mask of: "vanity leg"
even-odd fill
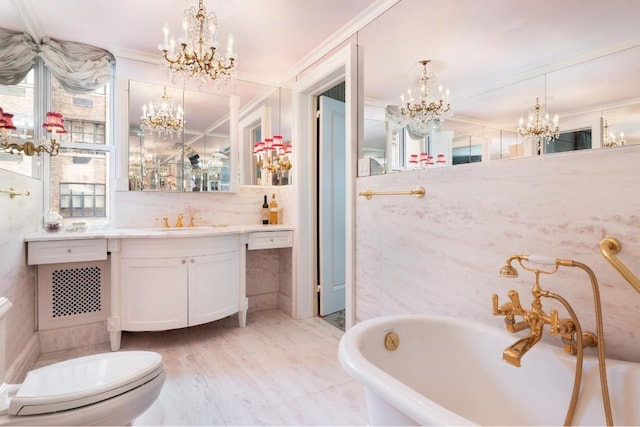
[[[113,351],[117,351],[120,349],[121,343],[121,331],[110,331],[110,338],[111,350]]]
[[[238,312],[239,326],[239,327],[244,328],[246,325],[246,320],[247,310],[245,309],[243,310]]]

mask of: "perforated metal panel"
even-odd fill
[[[52,286],[52,301],[51,312],[52,317],[70,316],[79,314],[101,312],[101,268],[95,267],[91,267],[64,269],[57,269],[52,272],[51,282]]]
[[[99,261],[43,265],[38,265],[38,330],[44,330],[62,327],[74,326],[106,320],[109,314],[110,301],[109,282],[109,265],[108,261]]]

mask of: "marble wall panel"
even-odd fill
[[[465,318],[502,328],[502,319],[492,316],[492,294],[498,294],[501,302],[505,302],[509,289],[517,289],[524,305],[529,307],[534,276],[520,268],[520,277],[516,279],[498,278],[498,271],[511,254],[539,254],[578,261],[591,267],[598,277],[605,320],[606,352],[611,357],[640,362],[640,296],[601,255],[598,243],[606,236],[616,237],[622,244],[622,250],[618,256],[640,277],[640,167],[640,147],[635,146],[550,155],[361,178],[357,179],[357,191],[409,190],[423,185],[427,195],[423,200],[412,196],[377,196],[369,200],[359,196],[356,201],[356,258],[355,309],[356,321],[393,313],[433,313]],[[595,330],[592,290],[588,276],[581,269],[564,267],[555,275],[541,277],[542,286],[565,297],[575,309],[585,330]],[[557,344],[558,338],[544,338]]]

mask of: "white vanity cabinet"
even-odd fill
[[[253,250],[287,248],[293,247],[293,229],[288,226],[239,225],[224,227],[169,229],[116,229],[82,233],[35,233],[24,238],[28,244],[28,264],[38,266],[39,293],[38,297],[40,330],[57,329],[106,321],[112,351],[120,350],[122,331],[156,331],[182,328],[215,321],[237,313],[240,328],[245,326],[249,300],[247,296],[247,252]],[[276,283],[275,292],[290,298],[293,286],[290,278],[281,283]],[[87,306],[98,306],[99,315],[86,315]],[[48,312],[52,318],[63,318],[64,322],[42,322]],[[284,273],[291,276],[291,252]],[[52,275],[51,269],[62,271],[58,276]],[[51,291],[54,285],[62,291],[57,293]],[[79,283],[83,292],[82,299],[77,289]],[[48,279],[46,286],[40,284],[41,279]],[[75,310],[70,316],[67,310]]]
[[[164,239],[121,239],[119,251],[119,316],[117,332],[117,338],[112,333],[112,349],[118,349],[120,331],[153,331],[180,328],[210,322],[240,312],[240,326],[245,326],[247,302],[241,274],[242,255],[240,234],[217,236],[168,238]]]

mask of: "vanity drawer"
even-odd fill
[[[83,239],[81,240],[66,240],[44,241],[36,241],[28,243],[28,264],[33,265],[63,263],[84,261],[107,260],[107,239]]]
[[[249,250],[292,247],[293,245],[293,231],[268,231],[266,232],[253,232],[249,234],[248,245]]]

